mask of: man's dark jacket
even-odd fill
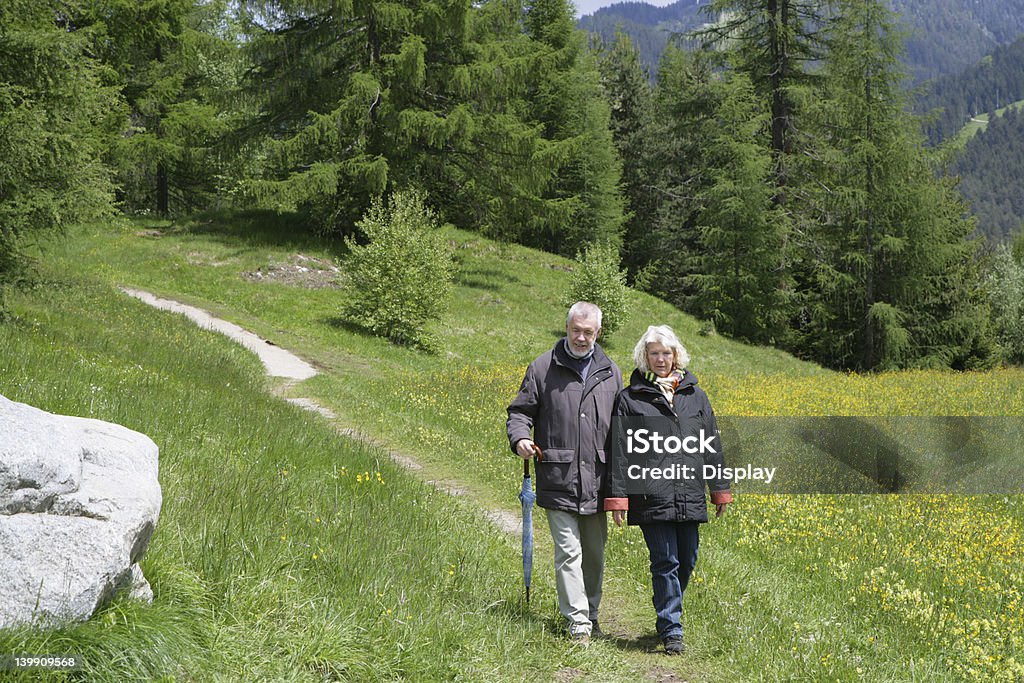
[[[682,379],[675,388],[672,406],[653,381],[653,374],[633,370],[629,385],[617,395],[613,413],[615,418],[609,442],[610,457],[610,492],[605,506],[607,510],[628,510],[627,522],[632,525],[659,522],[708,521],[705,487],[711,490],[712,503],[726,503],[732,500],[728,480],[717,478],[703,479],[703,464],[721,466],[725,464],[716,420],[707,395],[697,384],[697,377],[691,371],[683,371]],[[643,493],[628,491],[627,469],[629,462],[619,455],[626,453],[627,428],[639,429],[641,423],[655,427],[663,437],[672,436],[683,439],[689,436],[698,437],[702,429],[706,436],[714,435],[714,453],[676,453],[659,456],[639,456],[647,460],[646,465],[660,468],[674,464],[690,466],[695,477],[689,479],[634,481],[633,486],[643,489]]]
[[[615,396],[623,387],[621,371],[596,344],[585,383],[577,367],[580,365],[569,356],[562,338],[553,348],[536,359],[529,365],[517,396],[508,407],[507,432],[511,448],[515,453],[517,441],[532,438],[543,453],[536,465],[537,503],[544,508],[590,514],[601,512],[606,486],[606,443]]]

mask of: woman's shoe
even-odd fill
[[[663,641],[664,643],[665,653],[668,655],[678,655],[682,653],[684,649],[683,641],[681,636],[670,636]]]

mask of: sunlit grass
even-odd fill
[[[50,674],[55,679],[104,680],[518,680],[568,667],[626,676],[631,666],[618,661],[609,647],[580,652],[552,634],[551,611],[523,612],[517,543],[481,523],[470,504],[453,500],[393,465],[384,452],[338,436],[325,421],[271,396],[259,362],[228,339],[196,329],[187,320],[148,309],[110,287],[64,276],[41,292],[15,297],[14,321],[0,326],[0,393],[57,413],[87,416],[117,422],[150,435],[161,448],[160,475],[165,505],[143,566],[156,594],[152,606],[119,599],[86,622],[51,631],[16,629],[0,633],[0,653],[73,654],[83,658],[84,668],[69,674]],[[23,672],[24,680],[37,680],[39,672]]]
[[[341,447],[333,436],[308,425],[320,422],[259,397],[245,400],[286,412],[257,430],[264,409],[227,413],[254,432],[244,448],[201,419],[186,421],[190,447],[221,452],[220,488],[264,502],[262,542],[242,546],[216,537],[226,526],[218,521],[198,530],[186,514],[172,577],[203,576],[180,584],[200,591],[182,604],[204,606],[209,592],[205,576],[218,577],[218,588],[240,575],[256,583],[244,557],[273,558],[287,575],[315,576],[319,590],[268,589],[279,602],[253,597],[249,612],[275,615],[252,635],[260,649],[301,636],[292,602],[314,605],[327,625],[308,650],[309,670],[361,681],[362,671],[331,669],[339,657],[361,662],[382,678],[408,676],[434,638],[443,645],[425,680],[454,678],[470,667],[466,680],[520,680],[519,649],[540,651],[529,665],[550,672],[561,666],[580,667],[605,680],[630,680],[615,666],[667,666],[662,662],[600,650],[579,661],[551,633],[555,626],[549,568],[536,569],[537,593],[549,601],[526,612],[512,605],[519,590],[515,544],[499,535],[451,499],[419,487],[375,452],[342,442],[359,464],[315,459]],[[1024,623],[1020,596],[1023,517],[1019,497],[905,496],[741,496],[725,517],[703,528],[700,564],[686,599],[685,622],[690,656],[683,667],[717,680],[1020,680]],[[339,421],[418,459],[429,477],[462,481],[475,502],[514,510],[522,470],[504,440],[504,409],[516,390],[527,362],[553,344],[561,330],[568,261],[450,230],[459,265],[456,299],[449,315],[435,328],[444,350],[436,356],[382,342],[336,321],[336,291],[248,281],[241,274],[304,253],[328,260],[339,256],[332,245],[268,229],[247,235],[238,221],[223,228],[202,225],[156,238],[136,235],[136,228],[89,228],[68,243],[57,268],[91,272],[107,282],[137,286],[202,305],[302,355],[325,372],[290,391],[317,398],[339,415]],[[1021,415],[1024,411],[1024,371],[961,373],[926,371],[861,376],[827,372],[778,352],[698,335],[699,322],[649,297],[633,294],[633,311],[623,330],[604,346],[628,374],[632,343],[649,323],[675,326],[694,359],[692,366],[721,415]],[[81,373],[69,383],[39,372],[8,359],[24,395],[67,409],[84,407],[130,425],[153,420],[175,434],[177,413],[191,414],[189,389],[219,375],[211,368],[166,370],[169,361],[143,362],[104,382],[85,381],[90,372],[140,344],[132,334],[104,335],[105,322],[90,330],[107,355],[89,355],[89,344],[62,333],[56,293],[50,305],[35,304],[18,335],[39,326],[55,339],[37,350],[61,348],[61,362]],[[620,606],[622,619],[643,634],[653,631],[646,549],[636,529],[614,530],[608,550],[609,603]],[[427,558],[423,590],[463,596],[460,608],[425,599],[397,626],[386,618],[403,613],[395,567],[383,561],[346,564],[337,548],[376,536],[376,524],[401,509],[403,523],[391,526],[394,540],[376,546],[404,567]],[[177,476],[190,483],[181,510],[215,510],[219,521],[249,519],[231,510],[242,503],[202,483],[210,472],[184,457]],[[244,377],[252,397],[266,388],[254,362],[227,342],[205,343],[215,366]],[[121,414],[106,404],[106,386],[124,381],[123,396],[164,390],[158,401]],[[197,346],[187,324],[147,315],[145,325],[167,332],[166,346],[192,352]],[[375,660],[377,648],[416,642],[419,654]],[[495,643],[478,629],[525,629],[525,636]],[[347,612],[330,602],[331,592],[359,596]],[[236,549],[200,561],[202,547]],[[247,451],[268,466],[246,471]],[[362,517],[361,495],[378,514]],[[225,612],[209,607],[215,630]],[[296,444],[275,446],[282,431]],[[546,534],[537,533],[542,563]],[[452,627],[459,609],[471,615]],[[230,477],[253,480],[248,490]],[[360,583],[334,572],[358,573]],[[231,627],[222,638],[242,637]],[[465,576],[457,586],[444,577]]]

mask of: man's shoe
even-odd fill
[[[590,642],[590,634],[582,631],[579,632],[571,633],[570,638],[574,644],[584,646],[588,646]]]
[[[605,637],[604,633],[601,629],[598,622],[594,621],[592,624],[591,637],[596,639],[600,639]]]
[[[680,636],[670,636],[664,640],[664,647],[667,655],[680,655],[683,651],[684,647],[682,637]]]

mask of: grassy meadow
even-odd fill
[[[543,513],[535,520],[538,542],[533,604],[523,606],[517,542],[483,522],[476,506],[516,509],[521,468],[504,439],[504,408],[516,391],[526,364],[562,335],[569,260],[449,229],[458,264],[454,307],[435,329],[443,351],[432,355],[382,342],[338,319],[337,245],[313,240],[294,222],[253,214],[228,220],[215,215],[180,226],[163,223],[84,227],[50,249],[43,265],[44,286],[15,298],[15,321],[0,326],[0,393],[48,410],[116,421],[149,434],[160,446],[165,508],[144,565],[157,597],[152,607],[118,602],[87,623],[52,633],[11,632],[0,635],[0,652],[79,653],[90,668],[69,678],[200,680],[419,680],[1016,681],[1024,679],[1024,607],[1021,603],[1024,512],[1020,496],[740,496],[725,517],[703,527],[701,557],[684,605],[687,656],[673,659],[645,652],[654,634],[646,550],[637,529],[614,530],[609,541],[603,621],[618,637],[580,651],[560,636]],[[864,376],[831,373],[777,351],[698,334],[700,322],[649,296],[634,293],[630,318],[604,347],[628,374],[633,343],[650,323],[672,324],[693,356],[692,367],[721,415],[1024,415],[1024,371],[965,373],[923,371]],[[243,349],[172,314],[152,311],[115,291],[124,284],[201,306],[294,351],[323,372],[297,386],[275,385]],[[272,397],[273,393],[314,398],[338,414],[338,423],[423,464],[419,477],[393,466],[384,451],[339,436],[328,422]],[[458,481],[469,495],[453,499],[421,479]]]

